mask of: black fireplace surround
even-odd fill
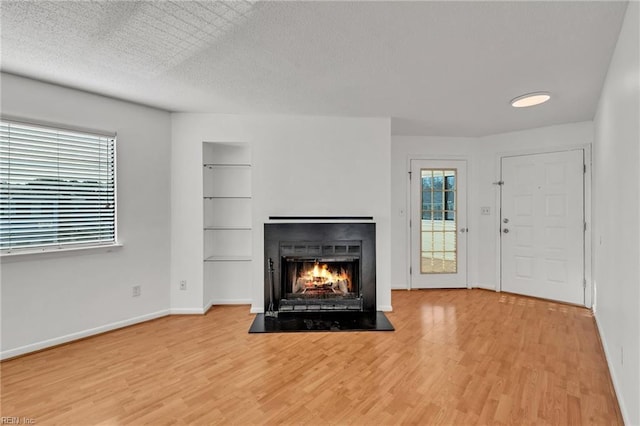
[[[376,294],[375,223],[306,223],[269,223],[264,225],[264,259],[265,271],[264,278],[265,312],[274,310],[284,314],[288,312],[376,312]]]

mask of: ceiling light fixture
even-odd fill
[[[550,93],[546,92],[533,92],[535,93],[530,93],[519,96],[511,100],[511,105],[516,108],[527,107],[538,105],[548,101],[551,98]]]

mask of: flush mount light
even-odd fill
[[[530,93],[519,96],[511,100],[511,105],[516,108],[527,107],[538,105],[544,103],[550,99],[550,93],[546,92],[533,92],[535,93]]]

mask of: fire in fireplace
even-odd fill
[[[265,274],[265,311],[272,305],[278,312],[319,311],[375,311],[375,224],[341,224],[295,223],[297,224],[265,224],[265,265],[273,265],[273,269]]]
[[[359,258],[360,246],[359,242],[352,242],[344,251],[350,250],[352,254],[343,256],[332,254],[333,258],[320,255],[314,258],[303,256],[282,256],[283,297],[280,301],[280,311],[295,310],[362,310],[362,304],[359,289]],[[322,249],[334,251],[344,244],[323,244]],[[286,246],[280,250],[286,251]],[[298,245],[298,250],[302,246]]]
[[[312,262],[297,262],[292,259],[291,264],[288,268],[288,276],[291,286],[290,297],[301,294],[309,294],[329,296],[332,295],[345,295],[353,292],[352,273],[352,268],[350,263],[340,262],[332,262],[328,260],[321,264],[317,260]]]

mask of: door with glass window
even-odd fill
[[[410,221],[411,251],[410,282],[412,288],[467,288],[466,256],[467,252],[466,201],[466,160],[411,160],[411,217]]]

